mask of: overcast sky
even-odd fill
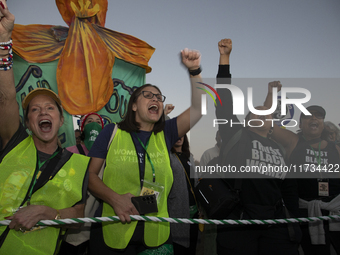
[[[186,70],[180,65],[179,54],[180,50],[186,47],[199,50],[202,55],[202,75],[207,78],[212,78],[216,76],[219,54],[217,48],[217,42],[221,39],[230,37],[233,41],[233,49],[231,59],[231,71],[234,78],[270,78],[274,80],[286,78],[322,78],[309,83],[314,86],[306,84],[306,88],[311,90],[312,98],[309,104],[321,104],[326,108],[328,117],[337,124],[340,120],[337,114],[339,89],[339,80],[334,79],[324,83],[325,78],[340,78],[340,0],[301,0],[297,1],[289,0],[261,0],[257,1],[249,0],[230,1],[224,0],[188,0],[158,1],[154,0],[132,1],[109,1],[108,11],[105,26],[109,29],[129,34],[138,37],[153,46],[156,50],[149,63],[154,70],[146,76],[146,81],[159,86],[167,98],[166,103],[173,103],[176,107],[171,117],[176,116],[189,106],[190,100],[190,93],[188,76]],[[16,17],[16,24],[45,24],[66,26],[53,0],[38,0],[22,1],[8,0],[9,9]],[[262,88],[257,87],[256,104],[263,102],[266,84]],[[198,160],[203,148],[194,153]],[[212,147],[215,141],[211,141],[207,146]],[[334,110],[336,114],[328,114]]]

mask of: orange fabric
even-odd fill
[[[114,56],[118,58],[126,61],[141,67],[145,69],[147,73],[151,72],[151,67],[148,66],[148,62],[155,50],[156,49],[145,42],[137,38],[127,34],[121,33],[104,28],[96,25],[93,25],[94,28],[108,47],[111,51]]]
[[[70,28],[68,37],[65,43],[65,46],[60,58],[57,69],[57,80],[59,95],[65,109],[71,114],[85,114],[89,112],[97,112],[108,102],[113,92],[113,82],[111,76],[114,60],[112,55],[106,46],[93,28],[91,24],[85,20],[76,19]]]
[[[115,57],[126,61],[146,69],[146,73],[151,71],[148,62],[155,50],[153,47],[135,37],[104,28],[108,4],[107,0],[56,0],[56,4],[65,22],[69,25],[69,29],[61,26],[41,25],[15,25],[12,37],[14,42],[13,51],[28,62],[39,63],[49,62],[59,58],[57,73],[58,92],[65,110],[72,114],[85,114],[89,112],[97,112],[108,102],[113,92],[113,85],[111,74]]]
[[[12,34],[13,44],[14,44],[13,49],[15,53],[28,62],[33,63],[39,63],[50,62],[58,59],[63,49],[65,41],[57,41],[53,34],[53,30],[51,29],[55,26],[47,25],[21,25],[15,24],[14,30]]]
[[[91,17],[90,22],[94,24],[97,24],[104,27],[105,25],[106,15],[108,7],[108,3],[107,0],[93,0],[89,1],[87,0],[85,4],[83,3],[86,1],[80,0],[67,0],[69,1],[61,0],[56,0],[56,4],[61,15],[62,15],[63,19],[68,26],[70,26],[74,18],[75,14],[73,9],[72,4],[76,5],[79,9],[84,9],[84,7],[88,10],[93,8],[97,3],[98,5],[99,10],[95,15],[89,13],[88,15],[84,15],[80,17],[76,15],[77,17],[82,18],[87,17]]]

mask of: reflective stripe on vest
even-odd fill
[[[0,206],[1,218],[12,215],[12,211],[17,209],[25,198],[33,176],[36,166],[36,149],[32,138],[28,137],[7,154],[0,165],[0,187],[5,187],[0,189]],[[89,158],[77,154],[73,154],[70,159],[66,162],[54,177],[32,195],[31,202],[32,205],[45,205],[57,209],[62,209],[71,207],[82,199],[82,194],[83,182],[87,167]],[[60,228],[50,227],[34,231],[25,234],[14,230],[10,230],[0,250],[0,254],[53,254],[56,249]],[[5,230],[5,226],[0,228],[1,233]]]
[[[138,197],[141,191],[140,186],[140,179],[138,158],[134,144],[130,134],[124,131],[118,129],[109,149],[106,160],[106,166],[103,178],[104,183],[118,194],[123,194],[130,193]],[[151,216],[168,217],[167,204],[168,195],[172,186],[173,179],[169,156],[163,131],[156,134],[152,133],[147,150],[155,167],[156,182],[160,184],[164,187],[164,194],[159,198],[158,205],[158,213],[147,214],[147,216]],[[103,223],[103,234],[105,243],[110,247],[117,249],[124,249],[128,244],[138,223],[136,221],[128,224],[116,223]],[[168,240],[170,233],[170,227],[169,223],[147,222],[144,229],[144,241],[147,246],[152,247],[156,247],[162,244]],[[145,156],[145,174],[144,179],[152,183],[152,171],[150,163]],[[109,216],[116,215],[112,207],[105,202],[103,205],[103,216]]]

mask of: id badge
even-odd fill
[[[151,182],[144,180],[143,182],[143,186],[139,196],[152,195],[154,194],[156,197],[157,202],[158,204],[164,192],[164,186],[156,182]]]
[[[319,196],[329,196],[329,182],[324,180],[320,181],[318,181],[318,192]]]
[[[155,195],[156,197],[156,201],[159,195],[159,192],[156,191],[152,189],[145,187],[143,187],[141,191],[140,196],[141,196]]]

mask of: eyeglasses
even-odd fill
[[[142,91],[141,93],[144,97],[148,99],[152,99],[155,96],[157,100],[157,101],[164,102],[166,98],[164,95],[160,94],[155,94],[150,91]]]
[[[302,115],[302,118],[307,119],[312,119],[312,116],[316,117],[318,119],[324,119],[324,115],[322,113],[316,112],[312,112],[311,114],[313,115]]]

